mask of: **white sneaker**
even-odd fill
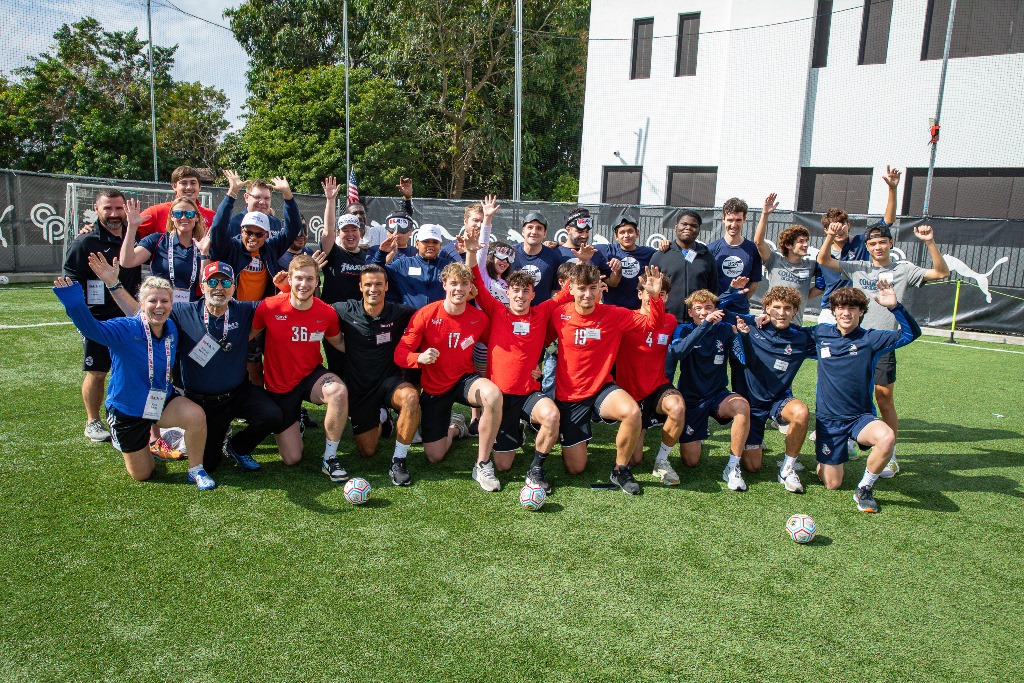
[[[667,459],[662,461],[656,461],[654,467],[652,474],[660,479],[663,484],[677,486],[680,482],[680,478]]]
[[[893,456],[879,475],[880,478],[893,478],[900,472],[900,468],[895,458]]]
[[[418,427],[410,444],[423,444],[421,433]]]
[[[848,439],[847,442],[848,454],[849,460],[857,460],[862,458],[863,454],[857,441],[853,439]]]
[[[450,427],[454,427],[457,431],[455,438],[459,439],[466,438],[469,434],[469,430],[464,417],[460,412],[453,412],[450,421]]]
[[[784,471],[780,470],[778,477],[778,481],[784,485],[787,491],[800,494],[804,493],[804,488],[796,472],[792,468]]]
[[[770,428],[777,429],[781,434],[786,435],[788,434],[789,424],[781,424],[770,418],[767,420],[767,424]]]
[[[793,465],[793,470],[797,472],[802,471],[806,468],[804,465],[798,461]],[[777,467],[781,470],[785,463],[785,460],[777,461]]]
[[[102,421],[98,419],[95,419],[88,422],[87,423],[84,430],[84,435],[91,440],[95,442],[102,442],[110,439],[111,435],[109,431],[104,425]]]
[[[491,492],[501,491],[501,483],[495,475],[494,466],[492,461],[488,461],[483,463],[478,462],[474,467],[472,473],[472,478],[479,483],[483,490]]]
[[[747,491],[747,486],[741,472],[740,467],[727,467],[723,470],[722,479],[727,482],[727,484],[729,489],[735,491]]]

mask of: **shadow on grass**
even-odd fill
[[[1011,440],[1024,439],[1024,434],[1007,429],[979,428],[972,428],[954,424],[931,422],[916,418],[900,419],[898,442],[909,443],[930,443],[941,442],[947,444],[961,443],[968,448],[973,448],[976,443],[980,441]]]

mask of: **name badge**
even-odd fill
[[[686,262],[693,263],[696,257],[696,253],[694,250],[689,250],[685,255]]]
[[[321,331],[319,332],[315,332],[311,333],[309,337],[309,341],[314,342],[319,342],[323,341],[325,332]]]
[[[831,357],[831,355],[830,348],[826,347],[822,347],[820,350],[819,355],[822,358],[827,358]]]
[[[378,345],[383,344],[389,343],[391,340],[391,333],[389,332],[376,333],[376,341]]]
[[[475,338],[471,335],[466,337],[461,341],[460,346],[461,350],[465,350],[472,346],[475,342]]]
[[[723,364],[725,358],[724,354],[719,354],[714,357],[714,364],[719,365]]]
[[[103,282],[99,280],[87,280],[87,304],[92,305],[102,305],[104,302],[104,292],[105,286]]]
[[[806,269],[798,269],[793,271],[794,276],[800,280],[808,279],[809,275],[809,271]]]
[[[516,335],[528,335],[530,332],[530,322],[524,321],[513,321],[513,333]]]
[[[669,341],[669,335],[664,333],[659,333],[657,339],[657,345],[668,345]]]
[[[783,372],[787,370],[789,365],[789,362],[780,359],[776,359],[774,363],[774,369]]]
[[[190,291],[176,288],[173,291],[173,303],[188,303],[190,300]]]
[[[196,362],[199,366],[204,367],[220,348],[219,344],[207,333],[196,345],[189,354],[189,358]]]
[[[166,398],[165,391],[152,389],[148,392],[144,412],[142,418],[149,420],[159,420],[163,410]]]
[[[419,267],[409,267],[408,272],[408,276],[422,276],[422,269]]]

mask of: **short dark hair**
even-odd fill
[[[865,293],[858,289],[851,287],[843,287],[834,291],[829,298],[829,306],[833,310],[837,307],[843,306],[859,308],[862,313],[866,313],[868,309],[868,299]]]
[[[183,178],[195,178],[197,182],[201,182],[201,178],[199,170],[194,167],[185,165],[175,168],[171,175],[171,186],[175,185]]]
[[[116,198],[126,199],[125,195],[119,190],[115,188],[102,188],[95,194],[95,202],[98,202],[102,198],[107,198],[111,199]]]
[[[723,205],[722,209],[723,215],[731,213],[742,213],[745,217],[748,212],[748,206],[746,202],[736,197],[734,197],[727,200]]]
[[[683,210],[680,215],[676,222],[676,226],[681,222],[684,217],[690,217],[694,218],[697,222],[698,226],[701,226],[703,221],[701,215],[695,211],[689,210]]]
[[[362,281],[363,276],[369,274],[376,274],[383,275],[386,280],[387,272],[385,268],[379,265],[371,263],[363,266],[360,272],[360,281]]]
[[[601,280],[600,270],[594,265],[587,263],[580,263],[575,265],[568,278],[572,284],[583,285],[591,285],[599,283]]]
[[[849,218],[847,212],[839,208],[831,208],[821,217],[821,223],[824,228],[828,228],[830,224],[835,222],[844,224],[849,222]]]
[[[260,179],[254,179],[246,183],[246,193],[251,192],[255,188],[260,188],[268,190],[272,195],[273,191],[273,185],[267,181]]]
[[[570,279],[573,271],[578,264],[566,261],[559,266],[556,272],[556,280],[561,283]]]
[[[534,288],[535,284],[533,276],[525,271],[520,270],[518,271],[514,271],[507,279],[507,284],[509,288],[515,286],[523,288]]]

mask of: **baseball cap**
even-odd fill
[[[235,275],[233,269],[228,263],[221,261],[214,261],[207,264],[203,270],[203,279],[205,280],[218,273],[220,273],[228,277],[233,281],[235,280]]]
[[[241,223],[241,227],[251,226],[259,228],[269,233],[270,229],[269,219],[267,215],[259,212],[247,212],[243,218]]]
[[[413,227],[413,222],[410,216],[405,211],[397,211],[390,214],[386,217],[386,227],[389,232],[397,232],[403,234],[411,232]]]
[[[892,234],[888,226],[881,223],[876,223],[867,229],[864,236],[865,241],[875,238],[883,237],[884,238],[892,239]]]
[[[623,210],[616,219],[614,226],[615,229],[625,224],[629,224],[634,226],[635,229],[639,224],[638,219],[635,214],[628,210]]]
[[[361,224],[358,216],[348,213],[346,213],[337,218],[337,227],[340,228],[347,225],[353,226],[359,228]]]
[[[535,221],[541,223],[546,230],[548,226],[546,218],[542,213],[538,212],[530,212],[525,215],[522,223],[524,226],[528,223]]]
[[[592,219],[590,211],[584,207],[579,207],[566,215],[565,220],[566,227],[575,227],[580,229],[592,227]]]
[[[416,233],[415,241],[435,240],[441,242],[443,239],[442,226],[435,224],[426,224],[421,226]]]

